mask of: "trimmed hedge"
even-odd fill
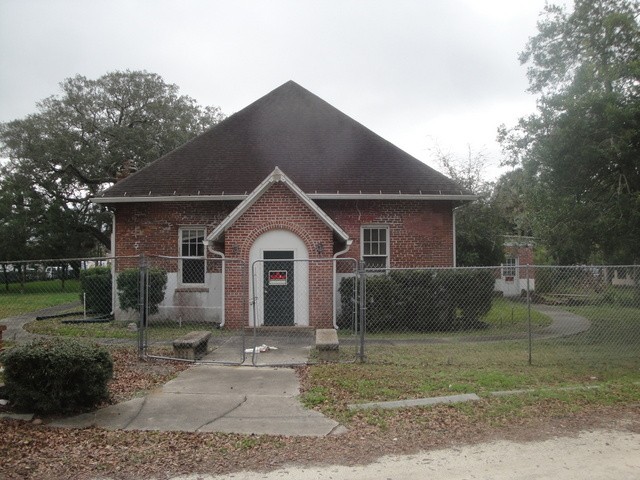
[[[479,319],[490,310],[493,298],[494,278],[490,270],[421,270],[417,271],[393,271],[386,274],[370,275],[366,277],[367,331],[429,331],[458,330],[483,326]],[[354,277],[342,279],[340,286],[342,312],[339,327],[344,328],[353,328],[351,314],[358,305],[354,305],[353,292]]]
[[[95,267],[81,271],[80,276],[80,281],[81,289],[80,300],[83,301],[83,293],[86,297],[86,304],[87,310],[97,314],[108,314],[112,312],[112,276],[110,267]]]
[[[73,412],[93,407],[109,397],[108,382],[113,376],[113,363],[108,351],[99,345],[82,343],[66,339],[44,339],[12,348],[3,352],[0,357],[5,368],[4,376],[7,397],[18,409],[47,414]]]
[[[139,293],[140,269],[129,269],[121,272],[117,275],[117,286],[119,303],[121,308],[125,310],[138,310],[139,306]],[[167,273],[164,269],[156,268],[151,268],[147,270],[148,294],[148,308],[149,314],[155,314],[159,311],[158,306],[164,299],[167,282]]]

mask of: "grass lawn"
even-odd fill
[[[526,303],[502,298],[497,298],[493,301],[491,310],[479,319],[485,324],[487,328],[471,328],[455,331],[415,332],[411,331],[399,332],[390,330],[372,333],[367,333],[367,338],[374,339],[403,339],[418,340],[422,339],[426,341],[444,337],[481,337],[528,333],[529,321],[529,313]],[[536,332],[550,325],[553,321],[547,316],[532,309],[530,311],[532,331]],[[342,331],[338,334],[343,337],[347,337],[353,333]]]
[[[120,322],[112,321],[104,323],[88,323],[66,324],[62,321],[70,319],[67,317],[42,320],[34,320],[26,324],[24,328],[29,332],[39,334],[71,337],[100,338],[129,339],[133,340],[138,338],[138,332],[130,330],[127,326],[128,322]],[[222,334],[221,330],[213,329],[211,323],[203,323],[199,324],[187,323],[180,325],[176,323],[172,325],[150,325],[147,332],[150,341],[161,341],[174,339],[194,330],[211,330],[213,336]]]
[[[577,307],[570,310],[589,319],[592,328],[575,336],[533,341],[533,365],[528,365],[528,341],[474,342],[453,342],[441,344],[417,343],[408,345],[398,344],[369,344],[366,348],[366,362],[361,364],[326,364],[309,367],[304,387],[303,402],[347,423],[354,414],[346,409],[346,404],[439,396],[463,393],[476,393],[486,398],[485,414],[498,416],[517,413],[527,406],[548,400],[569,410],[582,402],[606,405],[621,402],[638,402],[640,398],[640,308],[602,306]],[[491,391],[533,389],[533,393],[501,398],[489,397]],[[379,411],[357,415],[385,417],[396,413]],[[459,404],[452,408],[475,411],[475,404]],[[596,386],[600,388],[567,391],[562,388]]]
[[[9,291],[6,291],[4,285],[0,285],[0,319],[14,316],[62,304],[75,302],[79,301],[79,293],[80,289],[78,280],[66,280],[63,291],[61,280],[52,280],[48,281],[28,282],[24,284],[24,291],[21,291],[20,284],[10,284]]]

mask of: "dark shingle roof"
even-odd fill
[[[203,195],[240,195],[250,192],[278,166],[307,194],[380,194],[397,194],[464,195],[454,182],[390,143],[293,81],[289,81],[197,137],[108,189],[102,197],[145,197]]]

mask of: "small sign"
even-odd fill
[[[287,270],[269,270],[269,285],[287,285]]]

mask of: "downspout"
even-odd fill
[[[218,255],[222,260],[221,275],[222,273],[221,290],[221,318],[220,329],[225,325],[225,296],[226,274],[226,268],[225,255],[221,252],[214,249],[211,244],[209,240],[203,240],[203,244],[207,250],[215,255]]]
[[[346,247],[345,249],[334,254],[333,257],[334,261],[333,262],[333,323],[334,329],[338,329],[336,314],[337,300],[337,294],[336,290],[337,286],[337,257],[344,254],[348,252],[353,242],[352,238],[346,241]]]
[[[112,292],[112,304],[111,315],[115,317],[116,303],[117,293],[116,270],[116,219],[114,211],[110,211],[111,218],[112,222],[112,229],[110,241],[110,255],[113,259],[111,263]]]
[[[457,250],[456,233],[457,235],[456,226],[456,218],[457,210],[463,207],[465,205],[460,205],[460,206],[453,208],[452,212],[453,214],[453,243],[453,268],[457,267]]]

